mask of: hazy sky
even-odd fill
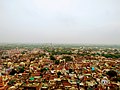
[[[120,44],[120,0],[0,0],[0,44],[1,42],[20,43],[79,43],[86,44],[84,43],[93,44]]]

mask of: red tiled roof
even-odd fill
[[[70,86],[72,85],[68,82],[63,82],[63,84],[62,82],[63,86]]]

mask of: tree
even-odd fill
[[[39,53],[39,57],[43,57],[47,55],[45,53],[41,53],[40,55]]]
[[[23,73],[24,71],[24,67],[18,67],[18,73]]]
[[[59,65],[60,61],[59,60],[55,60],[55,64]]]
[[[14,85],[15,84],[15,80],[10,80],[8,83],[8,85]]]
[[[72,73],[74,71],[71,69],[69,69],[69,73]]]
[[[47,68],[43,68],[39,71],[41,72],[45,72],[49,69]]]
[[[13,74],[17,73],[17,71],[13,69],[12,69],[10,73],[8,74],[11,75],[15,75]]]
[[[62,72],[57,72],[58,77],[60,77],[61,73]]]
[[[56,60],[54,56],[52,54],[50,57],[50,60]]]
[[[117,76],[117,72],[113,70],[111,70],[106,73],[110,78],[113,77]]]
[[[73,61],[73,58],[70,56],[64,56],[61,58],[66,60],[64,61]]]

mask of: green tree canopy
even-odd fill
[[[113,70],[111,70],[106,73],[106,74],[111,77],[113,77],[117,76],[117,72]]]
[[[70,56],[63,56],[62,59],[65,59],[66,63],[68,61],[73,61],[73,58]]]

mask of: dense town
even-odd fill
[[[120,49],[118,48],[113,48],[83,47],[82,46],[78,48],[67,47],[63,47],[45,46],[46,47],[35,48],[31,48],[23,47],[21,48],[17,47],[9,49],[0,49],[0,90],[120,90]]]

